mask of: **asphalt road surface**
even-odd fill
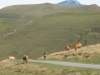
[[[68,62],[59,61],[55,61],[43,60],[33,60],[29,59],[29,62],[37,62],[42,63],[53,64],[63,66],[67,66],[76,67],[85,68],[96,69],[100,69],[100,65],[98,64],[99,65],[93,64],[86,64],[80,63]]]

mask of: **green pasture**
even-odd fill
[[[99,75],[100,73],[100,71],[95,69],[89,69],[81,68],[71,67],[67,67],[55,65],[48,64],[36,63],[30,63],[30,62],[26,64],[21,63],[23,62],[16,61],[4,60],[0,62],[0,74],[3,75],[12,75],[10,74],[16,75],[20,74],[21,75],[48,75],[46,74],[51,75],[67,75],[65,74],[70,75]]]
[[[84,46],[100,43],[99,37],[100,39],[100,16],[99,7],[95,5],[86,6],[80,7],[62,7],[50,4],[46,3],[48,4],[32,5],[26,5],[12,6],[6,7],[0,10],[0,18],[1,16],[0,23],[0,60],[8,58],[9,55],[13,55],[18,59],[22,59],[22,56],[26,54],[27,55],[32,59],[36,59],[42,56],[43,56],[44,51],[47,51],[49,55],[51,53],[65,50],[65,46],[67,45],[71,45],[73,49],[75,45],[75,44],[79,42],[81,42],[83,45]],[[96,8],[95,11],[91,9],[92,8]],[[28,7],[26,8],[22,9],[24,8],[22,7]],[[17,10],[21,10],[22,11],[20,11]],[[17,18],[16,16],[17,13]],[[27,15],[27,19],[26,17]]]

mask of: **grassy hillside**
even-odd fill
[[[100,20],[99,22],[100,16],[99,7],[95,5],[86,6],[78,7],[64,7],[58,6],[51,4],[45,3],[47,4],[32,5],[23,5],[6,7],[0,10],[0,51],[0,60],[7,58],[8,58],[9,55],[14,55],[17,59],[21,59],[24,54],[28,55],[30,59],[35,59],[43,55],[43,52],[46,51],[49,53],[51,53],[61,51],[65,49],[65,46],[70,44],[73,48],[76,43],[81,42],[83,45],[84,46],[99,43],[100,43],[100,39],[99,41],[100,35]],[[96,9],[91,9],[89,8],[94,8]],[[26,6],[26,8],[22,8],[25,7]],[[20,12],[15,12],[18,11]],[[26,17],[27,15],[27,19]]]
[[[34,75],[32,74],[39,75],[47,75],[47,72],[50,75],[74,75],[72,74],[81,75],[98,75],[100,74],[100,70],[80,68],[72,67],[67,67],[55,65],[48,64],[38,63],[33,63],[29,62],[26,64],[25,65],[22,61],[16,60],[10,60],[7,59],[0,61],[0,74],[3,75],[12,75],[10,74],[16,75],[20,74],[20,75],[24,74],[25,75]],[[63,51],[50,54],[47,56],[47,60],[50,59],[48,60],[53,60],[68,61],[79,62],[86,63],[90,63],[88,64],[92,63],[99,64],[100,60],[98,59],[100,59],[99,54],[100,56],[100,44],[94,44],[96,45],[91,45],[84,47],[83,47],[80,49],[79,49],[76,51],[72,49],[69,51]],[[44,59],[42,58],[41,58],[42,60]]]
[[[89,63],[96,64],[100,64],[100,60],[98,59],[100,59],[99,54],[100,56],[100,44],[94,44],[96,45],[91,45],[83,47],[79,49],[78,48],[76,52],[75,49],[71,49],[70,51],[63,51],[57,52],[50,54],[47,56],[47,60],[56,60],[65,61],[76,62],[87,63],[91,64]],[[38,58],[41,59],[43,60],[43,57],[40,57],[42,58]]]

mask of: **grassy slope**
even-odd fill
[[[15,16],[13,16],[14,17],[14,19],[21,19],[21,21],[18,20],[15,20],[13,22],[11,16],[10,17],[7,15],[8,17],[4,15],[8,13],[4,13],[3,17],[10,18],[8,19],[9,21],[4,20],[3,22],[0,22],[1,23],[0,26],[2,27],[2,29],[0,29],[1,37],[0,38],[1,42],[0,42],[0,56],[1,58],[0,59],[7,58],[9,55],[14,55],[16,58],[21,59],[24,54],[27,54],[30,58],[34,59],[39,57],[42,56],[44,51],[48,51],[48,53],[53,53],[53,52],[64,50],[65,46],[69,44],[73,46],[78,42],[82,42],[83,46],[96,43],[99,43],[100,31],[99,31],[99,24],[100,24],[99,18],[100,19],[100,14],[97,10],[99,11],[99,7],[98,6],[92,5],[87,7],[85,6],[84,7],[59,7],[59,6],[48,4],[36,6],[36,5],[33,5],[33,7],[31,7],[31,5],[29,5],[29,8],[22,9],[20,9],[21,11],[18,12],[18,13],[15,10],[14,11],[8,12],[9,14],[16,12],[20,17],[16,17],[16,14],[14,14]],[[34,12],[37,18],[34,18],[33,16],[32,19],[29,19],[25,20],[25,16],[29,15],[29,14],[32,15],[32,11],[36,10],[37,11],[37,8],[39,13],[36,15],[37,12]],[[12,8],[19,9],[20,6],[16,6],[15,7],[11,6],[11,8],[9,7],[0,10],[0,14],[3,14],[4,11],[13,10]],[[9,36],[3,37],[5,34],[7,34],[18,28],[18,31],[16,31],[13,35],[9,35]],[[89,10],[90,7],[93,6],[92,8],[96,8],[96,12],[95,11],[91,12],[92,10]],[[30,11],[31,12],[31,14],[29,12],[28,10],[32,9],[32,11]],[[41,14],[39,16],[37,16],[38,14]],[[31,23],[27,24],[29,22],[31,21]],[[76,35],[80,36],[80,37],[77,37]],[[25,11],[28,11],[28,13],[25,12]],[[38,8],[42,8],[39,10]],[[45,8],[45,12],[43,12]],[[46,14],[42,14],[42,13],[46,13]],[[34,10],[32,8],[34,7]],[[51,10],[51,7],[52,7],[52,10]],[[66,12],[65,9],[67,9]],[[28,16],[29,18],[32,18]],[[89,32],[86,31],[89,30]],[[24,6],[22,5],[23,8]],[[35,8],[34,6],[36,6]],[[88,9],[89,11],[87,11]],[[41,17],[42,15],[43,17]],[[41,17],[40,19],[39,17]],[[23,17],[24,19],[22,19]],[[49,15],[46,15],[49,14]],[[47,7],[48,6],[48,8]],[[23,16],[24,15],[24,17]]]
[[[99,75],[100,73],[100,71],[99,70],[91,69],[78,68],[70,67],[59,66],[57,65],[58,66],[54,65],[46,64],[34,63],[22,64],[22,62],[16,61],[4,60],[0,62],[0,74],[3,75],[13,75],[11,74],[16,75],[24,75],[22,74],[27,75],[48,75],[46,74],[51,75],[67,75],[65,74],[70,75],[74,75],[72,74],[79,75]]]
[[[47,60],[56,60],[65,61],[76,62],[87,63],[91,64],[89,63],[96,64],[100,64],[100,60],[98,59],[100,59],[99,54],[100,56],[100,44],[96,44],[94,45],[90,45],[85,47],[81,47],[83,48],[77,50],[76,52],[75,49],[71,49],[70,51],[63,51],[50,54],[47,56]],[[43,57],[42,57],[38,59],[43,59]]]

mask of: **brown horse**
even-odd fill
[[[26,64],[28,61],[28,57],[29,56],[25,55],[23,57],[23,63],[25,60]]]
[[[83,44],[79,43],[75,45],[75,51],[79,48],[83,47],[82,46],[82,45]]]
[[[69,51],[71,48],[71,46],[69,45],[65,47],[65,50]]]

